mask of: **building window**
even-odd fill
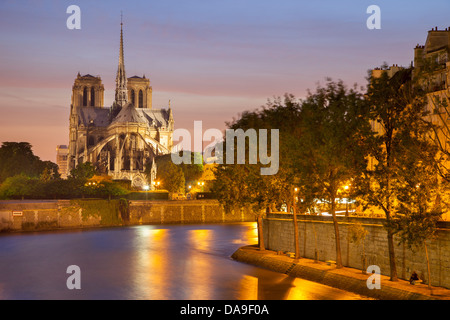
[[[95,106],[95,91],[94,87],[91,87],[91,99],[90,104],[91,106]]]
[[[88,97],[87,96],[87,87],[84,87],[83,92],[83,102],[82,104],[83,106],[87,106]]]
[[[133,106],[137,106],[135,104],[135,91],[133,90],[131,90],[131,102]]]
[[[143,108],[143,94],[142,90],[139,90],[139,108]]]

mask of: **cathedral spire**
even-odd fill
[[[122,107],[126,105],[128,101],[127,92],[127,80],[125,72],[124,58],[123,43],[123,31],[122,12],[121,15],[121,21],[120,44],[119,62],[116,79],[116,85],[115,100],[116,104]]]

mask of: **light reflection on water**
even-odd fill
[[[148,225],[118,228],[74,231],[39,233],[26,233],[0,236],[0,299],[144,299],[173,300],[208,299],[212,300],[237,299],[359,299],[359,296],[303,280],[294,278],[231,260],[230,255],[242,245],[257,243],[256,223],[232,223],[228,224],[194,225]],[[74,264],[81,268],[81,290],[70,290],[66,288],[67,267]]]

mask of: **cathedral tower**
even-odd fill
[[[127,80],[125,70],[124,61],[123,38],[123,23],[121,22],[120,45],[119,63],[116,78],[115,102],[115,104],[123,108],[128,103],[127,86]]]
[[[135,76],[131,77],[127,79],[128,83],[128,96],[132,105],[136,108],[141,108],[152,109],[152,88],[150,85],[150,80],[145,77],[145,74],[143,77]]]

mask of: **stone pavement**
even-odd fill
[[[394,282],[390,281],[388,276],[380,275],[381,289],[369,289],[367,286],[367,279],[371,276],[368,274],[363,274],[361,270],[346,267],[338,269],[333,265],[308,259],[302,258],[296,260],[284,254],[277,254],[277,252],[269,250],[261,251],[255,246],[244,246],[237,250],[231,257],[235,260],[250,264],[292,276],[320,283],[369,297],[382,300],[450,300],[450,290],[440,287],[432,287],[431,292],[427,284],[419,284],[411,285],[409,281],[401,280]]]

